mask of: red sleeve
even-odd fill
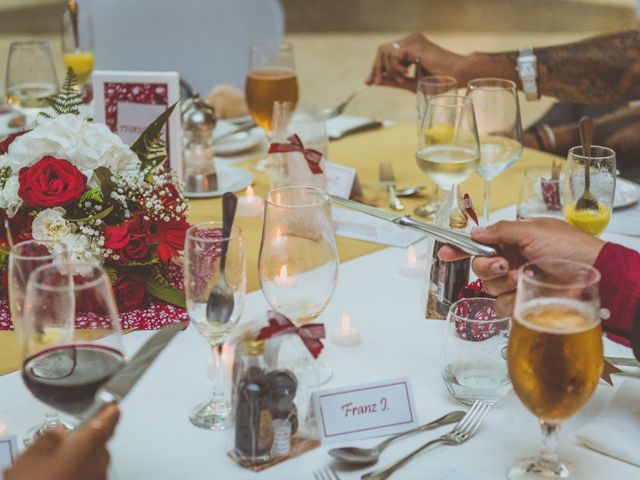
[[[599,254],[593,266],[601,272],[600,292],[602,307],[607,308],[611,314],[610,318],[602,323],[603,328],[609,338],[630,347],[630,340],[634,321],[640,302],[640,252],[612,243],[606,243]]]

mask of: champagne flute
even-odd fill
[[[519,104],[516,85],[512,81],[494,78],[482,78],[469,81],[467,88],[467,94],[473,101],[480,140],[481,160],[477,172],[485,181],[483,205],[483,212],[485,224],[489,224],[490,216],[490,185],[492,180],[503,172],[520,158],[522,151],[522,129]]]
[[[573,225],[586,233],[597,237],[604,231],[610,220],[613,207],[616,181],[616,155],[612,149],[600,146],[591,146],[589,157],[585,157],[581,145],[570,148],[564,170],[564,215],[567,222]],[[585,191],[585,162],[590,157],[590,194],[598,201],[598,210],[587,209],[577,210],[576,203]]]
[[[93,70],[95,60],[94,47],[94,38],[92,17],[90,15],[66,10],[63,16],[62,49],[63,53],[63,62],[66,68],[72,68],[77,78],[78,85],[83,88],[89,79]]]
[[[519,271],[514,314],[508,349],[508,370],[516,394],[528,410],[538,417],[544,438],[542,451],[539,457],[522,460],[511,467],[508,474],[509,480],[565,478],[569,477],[569,467],[559,459],[556,453],[557,435],[562,422],[574,415],[588,400],[597,386],[603,366],[603,350],[599,315],[599,272],[589,265],[572,261],[547,259],[523,265]]]
[[[417,92],[417,117],[418,133],[420,133],[420,126],[426,110],[427,100],[430,97],[443,94],[456,94],[457,81],[454,77],[441,75],[423,77],[418,80],[416,94]],[[436,188],[434,194],[434,199],[423,205],[418,206],[414,209],[414,213],[421,217],[426,218],[436,213],[441,204],[439,187],[436,183]]]
[[[233,226],[230,236],[222,237],[223,225],[220,221],[196,224],[189,228],[186,235],[184,253],[184,281],[187,309],[190,320],[196,329],[208,342],[212,349],[214,362],[213,381],[213,394],[210,400],[195,407],[189,417],[192,424],[199,428],[217,431],[227,429],[230,408],[227,398],[221,355],[223,344],[240,319],[243,310],[246,287],[246,273],[244,245],[240,229]],[[226,260],[224,272],[226,282],[233,292],[234,301],[233,310],[227,322],[221,322],[219,318],[210,318],[207,313],[208,298],[212,290],[218,283],[220,276],[220,268],[222,245],[227,244]]]
[[[448,225],[450,212],[457,209],[457,186],[471,175],[480,163],[480,150],[472,100],[468,97],[453,95],[439,95],[428,98],[424,116],[420,129],[416,154],[416,161],[419,168],[442,189],[449,192],[437,215],[436,222],[441,225]]]
[[[272,114],[275,101],[290,102],[295,106],[298,100],[298,84],[295,69],[292,44],[276,39],[267,39],[252,41],[249,48],[249,63],[245,86],[245,95],[248,108],[254,121],[270,136],[272,131]],[[266,158],[258,161],[255,166],[258,170],[264,170],[267,165]]]
[[[6,100],[26,117],[27,123],[26,127],[31,128],[37,114],[48,106],[47,99],[59,89],[50,47],[47,42],[41,41],[23,41],[10,44],[5,81],[5,90]]]
[[[272,309],[288,317],[297,326],[305,325],[320,316],[328,304],[335,289],[338,271],[338,258],[329,197],[325,191],[314,187],[292,186],[272,190],[267,195],[259,258],[259,278],[263,294]],[[331,378],[332,370],[324,365],[316,365],[314,370],[321,385]]]
[[[38,267],[29,278],[25,300],[22,334],[23,356],[22,377],[27,387],[34,396],[47,405],[79,418],[93,404],[96,391],[121,368],[125,360],[118,314],[109,277],[103,267],[93,263],[80,263],[64,261]],[[96,328],[90,331],[76,329],[76,319],[89,316]]]
[[[8,280],[10,311],[15,333],[19,342],[21,342],[24,319],[24,303],[27,287],[27,282],[32,272],[40,266],[64,261],[67,257],[67,250],[64,243],[33,240],[26,240],[11,246],[9,253]],[[62,426],[69,431],[71,427],[62,422],[57,411],[52,409],[45,412],[45,422],[28,430],[24,437],[24,443],[28,445],[51,428]]]

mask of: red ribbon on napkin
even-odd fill
[[[268,311],[268,318],[269,325],[261,329],[256,340],[265,340],[277,335],[290,334],[298,335],[314,358],[317,359],[324,347],[320,339],[325,338],[326,334],[324,325],[319,323],[312,323],[297,327],[285,316],[274,311]]]
[[[314,149],[305,149],[301,140],[297,134],[293,134],[286,139],[291,143],[271,143],[269,147],[268,153],[279,153],[298,152],[302,153],[310,169],[313,174],[322,174],[323,172],[320,166],[320,162],[322,158],[322,153]]]

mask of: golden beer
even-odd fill
[[[585,310],[585,305],[575,300],[556,298],[547,298],[526,303],[516,312],[510,336],[508,352],[508,369],[515,392],[526,407],[543,421],[558,422],[569,418],[587,402],[597,385],[603,366],[603,350],[599,320]]]
[[[297,78],[295,74],[292,70],[284,68],[265,68],[250,71],[247,76],[245,86],[246,101],[250,112],[255,122],[266,131],[270,132],[272,128],[272,117],[273,105],[275,101],[287,101],[293,103],[293,108],[298,100],[298,87]]]

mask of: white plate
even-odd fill
[[[224,138],[213,144],[214,154],[223,156],[236,154],[250,149],[260,144],[265,136],[263,130],[259,128],[254,128],[248,131],[237,133]],[[238,126],[228,121],[219,121],[213,133],[214,138],[238,128]]]
[[[246,170],[228,166],[223,168],[217,167],[218,181],[218,190],[207,192],[184,192],[184,195],[188,198],[208,198],[221,196],[227,191],[236,192],[245,189],[253,180],[252,174]]]
[[[629,180],[617,176],[616,183],[616,189],[614,199],[614,208],[620,208],[632,205],[640,200],[640,185]]]

